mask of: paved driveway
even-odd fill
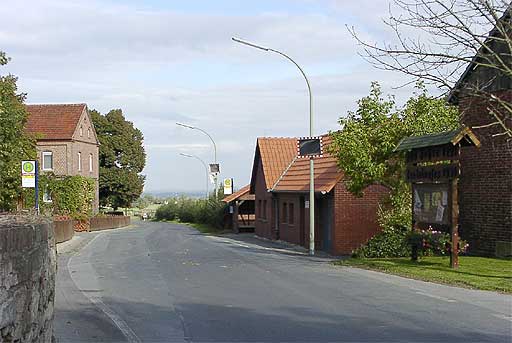
[[[94,234],[81,235],[82,243],[60,254],[56,299],[56,335],[60,342],[232,342],[236,341],[323,342],[334,341],[369,342],[511,342],[512,297],[495,293],[461,289],[421,282],[363,270],[332,266],[328,257],[310,257],[299,251],[255,239],[249,235],[216,237],[202,235],[187,227],[164,223],[138,222],[133,227]]]

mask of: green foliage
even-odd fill
[[[352,257],[365,258],[394,257],[400,257],[410,255],[410,247],[406,241],[407,233],[411,231],[408,227],[402,226],[403,227],[398,226],[385,229],[371,238],[367,243],[354,251]]]
[[[187,223],[191,223],[206,224],[214,228],[219,229],[223,229],[223,222],[226,205],[225,203],[215,200],[213,197],[209,199],[195,199],[181,197],[183,198],[170,199],[168,204],[160,206],[156,211],[155,216],[155,220],[175,220]]]
[[[95,183],[94,179],[81,176],[61,176],[57,177],[52,174],[45,174],[40,176],[39,183],[39,201],[41,212],[50,215],[69,215],[75,219],[86,218],[92,216],[92,207],[95,196]],[[26,206],[34,207],[34,190],[28,188],[25,192]],[[43,202],[43,193],[48,192],[51,196],[52,202]]]
[[[24,105],[25,95],[17,92],[17,78],[11,75],[0,76],[0,211],[5,210],[10,211],[15,209],[17,201],[22,193],[20,173],[21,161],[25,159],[35,159],[36,154],[35,145],[35,141],[25,133],[24,128],[27,118],[27,113]],[[6,64],[8,59],[3,52],[0,52],[0,65]]]
[[[458,113],[456,108],[446,104],[444,100],[429,96],[423,85],[418,83],[416,91],[403,108],[397,108],[393,97],[384,98],[378,82],[371,85],[370,94],[358,101],[358,109],[339,120],[342,129],[331,134],[333,141],[329,151],[337,158],[339,167],[344,171],[346,186],[353,194],[360,195],[367,186],[377,183],[387,186],[390,191],[390,197],[384,201],[379,211],[379,223],[384,231],[367,242],[367,248],[359,248],[354,254],[368,257],[387,256],[405,256],[409,248],[403,246],[404,233],[402,228],[411,227],[411,193],[409,185],[402,179],[405,172],[405,156],[392,152],[401,140],[406,137],[441,132],[455,129],[458,125]]]
[[[143,146],[143,136],[141,131],[133,126],[133,124],[125,119],[121,109],[115,109],[103,115],[92,109],[91,116],[100,142],[99,157],[99,188],[100,204],[104,206],[111,206],[115,209],[119,207],[129,207],[133,201],[139,198],[142,192],[145,178],[141,173],[145,165],[146,155]]]

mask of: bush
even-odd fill
[[[223,221],[226,205],[226,204],[212,198],[208,199],[198,199],[184,198],[170,199],[169,203],[161,206],[156,210],[155,217],[156,220],[177,220],[186,223],[194,223],[205,224],[217,229],[223,229]]]
[[[397,227],[385,229],[371,238],[363,245],[352,253],[352,257],[366,258],[400,257],[409,256],[411,251],[409,245],[407,244],[406,237],[410,229],[403,226],[397,226]]]

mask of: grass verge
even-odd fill
[[[423,257],[420,261],[414,262],[407,258],[374,258],[362,259],[352,258],[335,262],[336,265],[355,267],[379,271],[387,273],[420,280],[452,285],[475,289],[495,291],[506,293],[512,293],[512,259],[509,258],[505,259],[463,256],[459,257],[459,269],[451,269],[449,266],[449,257]]]

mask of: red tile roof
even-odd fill
[[[86,108],[86,104],[49,104],[47,105],[26,105],[26,108],[29,114],[25,128],[27,132],[39,135],[38,139],[49,140],[71,140],[76,128],[76,127],[83,112]]]
[[[314,172],[315,192],[329,192],[343,178],[343,174],[338,168],[336,159],[326,151],[327,147],[331,144],[332,140],[329,134],[322,136],[323,146],[324,152],[322,157],[318,157],[314,159]],[[281,192],[305,192],[309,191],[310,180],[309,159],[303,158],[296,158],[285,168],[280,176],[272,187],[272,191]]]
[[[263,166],[263,170],[267,189],[270,189],[297,154],[296,138],[276,138],[265,137],[257,139],[257,150],[259,152]]]
[[[250,190],[250,185],[246,185],[236,192],[235,192],[232,194],[225,197],[222,201],[228,203],[237,199],[245,195],[249,195],[248,194]]]

